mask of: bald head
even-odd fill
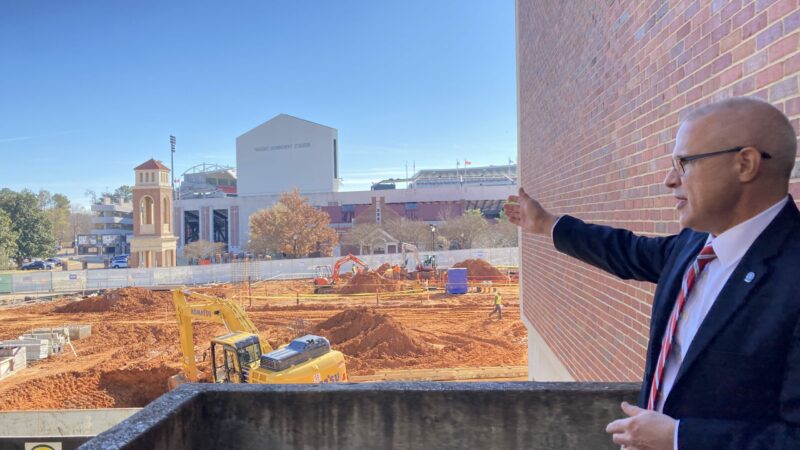
[[[769,161],[762,165],[763,173],[769,177],[774,177],[771,181],[788,182],[795,163],[797,143],[796,133],[786,116],[771,104],[758,99],[747,97],[737,97],[728,99],[698,108],[690,113],[684,121],[684,125],[701,134],[709,149],[716,148],[720,149],[750,146],[771,156]]]

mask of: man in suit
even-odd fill
[[[642,237],[625,230],[585,223],[573,217],[552,215],[522,189],[504,207],[509,218],[526,232],[552,236],[556,249],[620,277],[657,283],[650,324],[650,336],[639,406],[621,404],[625,417],[608,424],[607,430],[615,443],[628,450],[651,449],[800,449],[800,213],[787,190],[796,155],[796,133],[786,117],[769,103],[749,98],[733,98],[694,110],[679,127],[672,155],[672,166],[664,182],[674,196],[682,232],[669,237]]]

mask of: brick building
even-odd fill
[[[519,148],[520,184],[554,213],[574,215],[587,221],[627,228],[641,234],[664,235],[679,231],[672,195],[662,183],[671,165],[669,157],[681,117],[696,107],[730,96],[755,96],[773,103],[788,115],[796,129],[800,128],[800,96],[798,92],[800,7],[797,0],[612,0],[575,2],[575,7],[565,8],[563,1],[517,0]],[[549,240],[524,234],[521,247],[523,265],[522,308],[529,334],[529,366],[535,380],[640,380],[643,372],[654,284],[624,282],[556,252]],[[794,177],[790,192],[798,199],[800,187]]]

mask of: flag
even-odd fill
[[[464,163],[465,166],[471,165],[471,161],[467,160],[465,160]]]

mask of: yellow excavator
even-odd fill
[[[185,382],[196,382],[202,377],[195,360],[192,324],[193,320],[224,324],[230,333],[212,339],[210,344],[211,372],[214,383],[293,384],[310,384],[348,381],[343,353],[332,349],[327,338],[314,335],[306,335],[295,339],[287,345],[275,350],[262,338],[255,326],[240,306],[229,300],[201,294],[182,289],[172,291],[178,324],[182,357],[183,373],[169,378],[170,390]]]

